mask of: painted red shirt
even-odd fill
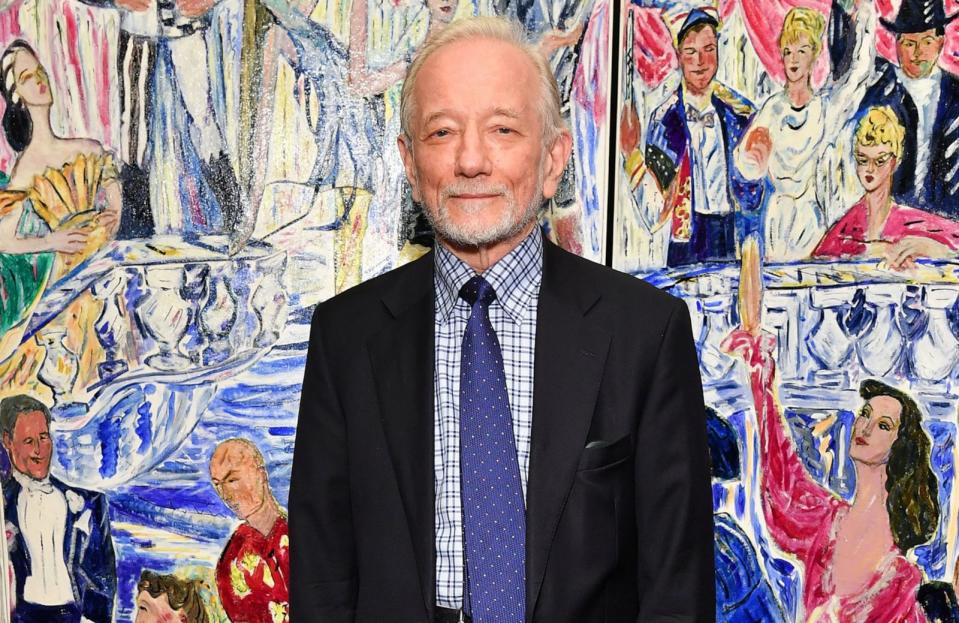
[[[762,500],[764,515],[770,535],[782,551],[794,555],[804,566],[803,597],[806,623],[925,623],[927,619],[917,600],[917,591],[923,579],[922,572],[893,546],[867,583],[856,593],[843,596],[836,595],[832,574],[838,527],[851,505],[812,479],[797,453],[780,411],[774,391],[775,364],[771,354],[774,340],[767,335],[757,337],[738,329],[728,337],[724,346],[727,351],[742,353],[749,367],[750,384],[758,419],[762,478]]]
[[[289,591],[288,583],[289,571],[289,548],[288,525],[285,517],[279,517],[268,535],[264,536],[246,523],[240,524],[229,540],[216,566],[216,581],[222,606],[232,623],[289,623],[288,613]]]
[[[895,243],[906,237],[915,236],[929,238],[943,244],[954,250],[959,249],[959,223],[916,208],[905,207],[893,204],[882,230],[880,238],[884,241]],[[866,252],[867,211],[864,199],[860,200],[846,212],[826,233],[813,252],[815,257],[830,257],[849,258],[861,256]]]

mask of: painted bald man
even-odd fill
[[[213,452],[210,462],[210,476],[215,490],[224,503],[242,522],[230,537],[216,566],[216,583],[223,607],[230,620],[236,623],[288,623],[289,538],[286,514],[273,496],[263,457],[256,445],[245,439],[234,438],[221,442]]]

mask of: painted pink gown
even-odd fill
[[[798,455],[778,406],[774,390],[775,363],[771,353],[776,340],[769,335],[755,336],[743,330],[736,330],[725,340],[724,348],[729,352],[741,353],[749,368],[750,386],[756,408],[760,439],[763,512],[770,535],[781,550],[795,556],[804,567],[803,594],[806,622],[814,623],[925,623],[927,619],[915,596],[923,577],[919,568],[893,547],[868,582],[855,594],[836,596],[831,571],[840,521],[850,508],[849,504],[811,478]]]
[[[929,238],[946,245],[953,250],[959,249],[959,223],[922,210],[893,204],[882,231],[881,240],[895,243],[908,236],[917,236]],[[864,199],[859,199],[826,233],[813,252],[813,257],[826,257],[849,258],[863,255],[866,251],[867,211]]]

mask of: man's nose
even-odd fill
[[[477,128],[467,128],[463,133],[456,159],[455,172],[456,176],[473,177],[490,173],[491,165],[488,152],[488,145],[481,131]]]

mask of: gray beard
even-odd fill
[[[542,192],[544,173],[541,168],[533,195],[528,205],[517,215],[515,196],[504,186],[470,182],[457,182],[443,189],[438,206],[434,209],[430,206],[424,205],[426,215],[437,237],[458,246],[474,247],[491,245],[508,240],[518,235],[537,219],[540,208],[544,200]],[[464,224],[454,223],[449,217],[449,211],[446,203],[451,196],[466,192],[489,192],[498,193],[504,196],[507,204],[498,221],[489,227],[480,229],[470,223]],[[484,208],[475,208],[477,213]]]

